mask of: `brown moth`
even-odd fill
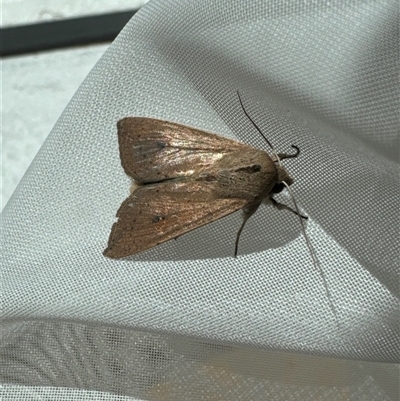
[[[306,216],[301,215],[290,189],[293,180],[281,163],[284,158],[296,158],[300,151],[297,146],[291,145],[296,150],[294,154],[276,153],[272,145],[246,111],[238,92],[239,101],[245,114],[273,151],[271,157],[266,151],[254,148],[245,144],[194,128],[171,122],[141,117],[126,117],[117,122],[119,147],[121,162],[126,174],[135,179],[135,186],[131,194],[122,204],[116,214],[117,222],[113,224],[107,247],[102,254],[111,258],[121,258],[136,254],[242,209],[244,213],[243,223],[237,232],[234,255],[237,256],[239,238],[246,222],[255,212],[263,201],[269,202],[279,210],[288,210],[299,216],[303,234],[315,268],[320,273],[329,303],[338,327],[340,326],[323,270],[319,265],[305,230],[303,220]],[[276,201],[273,196],[281,191],[286,187],[294,203],[295,210]]]
[[[265,199],[279,209],[286,209],[302,217],[295,203],[296,210],[277,202],[272,196],[292,184],[293,180],[281,163],[281,159],[298,157],[299,148],[291,145],[296,151],[292,154],[275,154],[270,156],[267,152],[231,139],[179,124],[150,118],[138,117],[126,117],[117,122],[118,136],[121,162],[126,174],[133,178],[138,185],[131,194],[122,204],[116,214],[118,221],[114,223],[104,255],[111,258],[120,258],[139,253],[241,209],[244,213],[244,220],[237,234],[234,255],[237,255],[239,238],[246,222]],[[246,112],[238,93],[240,103],[246,115],[272,148],[272,146]]]

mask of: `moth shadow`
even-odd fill
[[[124,258],[124,260],[141,261],[176,261],[234,257],[235,244],[237,233],[242,222],[241,212],[236,212],[219,220],[198,228],[179,237],[166,242],[139,254]],[[301,233],[301,226],[297,216],[285,211],[278,211],[271,207],[262,205],[259,209],[246,223],[239,240],[238,257],[280,247],[296,239]]]

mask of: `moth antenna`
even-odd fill
[[[303,220],[300,216],[300,212],[296,202],[292,191],[289,185],[285,181],[281,181],[287,189],[289,193],[300,221],[302,229],[302,232],[304,237],[311,256],[313,261],[313,264],[315,268],[319,273],[322,279],[330,307],[335,318],[336,324],[340,328],[339,320],[332,299],[323,269],[320,267],[308,236],[306,233],[305,226]]]
[[[259,127],[257,125],[251,118],[249,114],[247,112],[244,106],[238,90],[237,91],[238,97],[243,111],[244,113],[253,125],[262,136],[265,140],[272,150],[277,159],[279,165],[281,166],[281,161],[278,154],[277,153],[271,143],[263,133]]]

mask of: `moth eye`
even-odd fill
[[[273,193],[279,193],[285,188],[284,184],[280,183],[276,183],[278,184],[275,184],[271,191]]]

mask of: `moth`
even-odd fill
[[[300,151],[298,147],[293,145],[295,152],[291,154],[282,153],[270,155],[265,151],[250,146],[240,142],[194,128],[171,122],[141,117],[126,117],[117,122],[120,155],[122,166],[126,174],[134,179],[136,187],[131,194],[122,204],[116,214],[118,220],[114,223],[104,255],[111,258],[122,258],[141,252],[242,209],[244,218],[236,236],[234,255],[237,256],[240,235],[246,222],[256,211],[263,201],[271,202],[276,208],[288,210],[305,219],[299,212],[297,205],[295,210],[276,201],[273,196],[293,184],[293,179],[282,165],[280,160],[298,157]],[[244,112],[272,149],[272,145],[246,112],[238,91],[239,100]]]

